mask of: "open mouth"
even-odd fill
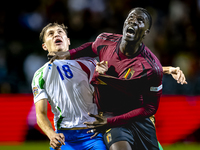
[[[135,32],[134,28],[130,27],[128,27],[126,32],[130,34],[135,34]]]
[[[61,44],[62,42],[62,40],[58,38],[58,39],[55,40],[56,45],[57,44]]]

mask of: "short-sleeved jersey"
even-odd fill
[[[92,78],[95,68],[96,64],[95,59],[87,57],[74,60],[56,60],[51,64],[47,63],[35,72],[32,82],[32,87],[34,98],[34,103],[38,102],[38,101],[43,99],[47,99],[51,106],[51,109],[54,115],[54,124],[56,129],[62,128],[85,127],[82,122],[89,121],[89,122],[94,121],[94,118],[88,116],[88,112],[95,114],[97,114],[97,108],[95,102],[94,104],[93,95],[94,89],[89,83]]]

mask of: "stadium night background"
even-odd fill
[[[35,108],[33,102],[33,95],[31,89],[31,82],[34,72],[47,61],[47,53],[43,50],[39,41],[39,34],[42,28],[50,22],[54,22],[63,23],[68,26],[68,35],[71,41],[71,48],[77,47],[85,42],[92,41],[100,32],[107,32],[122,33],[123,23],[130,9],[138,6],[146,8],[151,14],[153,18],[153,25],[150,34],[145,38],[144,42],[156,55],[160,59],[162,66],[179,66],[184,73],[186,77],[188,84],[184,85],[177,84],[175,80],[169,75],[164,75],[163,80],[163,93],[158,111],[155,116],[156,118],[156,125],[157,137],[164,149],[168,150],[177,149],[200,149],[200,52],[200,42],[199,44],[200,34],[200,0],[97,0],[40,0],[24,1],[6,0],[0,7],[0,107],[0,116],[1,120],[0,127],[0,149],[29,149],[33,148],[42,149],[48,149],[48,140],[36,123]],[[52,121],[53,117],[49,105],[48,110],[48,114]]]

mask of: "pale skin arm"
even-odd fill
[[[50,146],[55,149],[58,150],[60,150],[61,145],[65,145],[64,140],[65,138],[63,134],[61,133],[59,133],[59,134],[55,132],[52,126],[50,121],[47,116],[47,99],[42,99],[35,103],[36,113],[37,123],[42,130],[47,136],[50,140]]]
[[[92,138],[102,131],[106,129],[107,127],[107,118],[105,118],[101,116],[90,114],[88,115],[91,117],[93,117],[97,120],[91,123],[92,122],[87,122],[83,123],[86,124],[91,130],[88,131],[88,133],[94,132],[94,135],[90,138]],[[174,67],[168,66],[170,67],[163,67],[163,70],[164,74],[171,74],[174,79],[178,81],[176,82],[183,84],[187,84],[185,77],[183,73],[180,69],[179,67]],[[100,61],[102,62],[97,62],[96,65],[96,70],[99,74],[103,74],[107,72],[108,70],[108,65],[107,61]]]
[[[185,76],[183,72],[182,71],[181,69],[180,71],[180,67],[176,67],[166,66],[161,68],[163,68],[164,75],[165,74],[171,74],[173,78],[177,81],[177,83],[183,84],[187,84]],[[97,62],[96,65],[96,70],[99,74],[103,74],[108,71],[108,66],[107,61],[100,61],[102,62]]]
[[[163,67],[163,70],[164,74],[171,74],[173,78],[177,81],[177,83],[183,84],[187,84],[187,83],[184,73],[183,73],[181,69],[180,71],[180,67],[176,67],[166,66],[168,67]]]

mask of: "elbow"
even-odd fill
[[[154,106],[150,106],[152,107],[147,107],[145,113],[145,117],[149,117],[155,114],[156,114],[156,113],[158,109],[158,107]]]

